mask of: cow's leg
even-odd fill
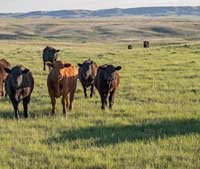
[[[106,102],[107,96],[107,94],[101,94],[101,97],[102,107],[100,108],[105,109],[106,104],[107,106],[107,100]]]
[[[86,99],[87,97],[87,90],[83,83],[81,83],[84,91],[84,95]]]
[[[73,92],[70,92],[70,96],[69,100],[70,100],[69,110],[71,111],[73,108],[73,104],[75,91],[71,91]]]
[[[51,67],[49,66],[48,65],[49,73],[51,71]]]
[[[43,61],[43,68],[44,72],[46,69],[45,65],[45,61]]]
[[[28,118],[28,105],[30,101],[30,96],[29,96],[23,99],[23,101],[24,115],[25,118]]]
[[[4,86],[4,98],[7,98],[8,95],[5,88],[5,84]]]
[[[66,104],[67,106],[67,96],[64,96],[63,94],[62,100],[63,110],[63,114],[66,118],[66,112],[67,110],[66,111],[67,107]]]
[[[104,98],[105,96],[105,104],[107,107],[108,103],[108,94],[105,94]]]
[[[1,94],[0,92],[1,96],[0,98],[4,96],[4,95],[3,82],[0,82],[1,84],[0,83],[1,87],[0,86],[1,90]]]
[[[51,102],[52,106],[51,115],[55,115],[55,111],[56,99],[55,97],[51,97]]]
[[[94,83],[93,85],[92,83],[91,87],[90,91],[91,89],[90,98],[91,96],[91,99],[94,94]]]
[[[7,92],[5,90],[5,96],[3,97],[7,98],[8,96]]]
[[[11,99],[11,100],[14,110],[15,117],[18,121],[19,117],[18,104],[15,100]]]
[[[109,98],[109,107],[111,110],[114,103],[114,100],[115,90],[111,92]]]

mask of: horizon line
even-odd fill
[[[200,5],[182,5],[184,6],[178,5],[170,5],[172,6],[168,5],[164,6],[165,5],[161,6],[163,5],[159,6],[146,6],[130,7],[127,8],[123,7],[125,8],[121,7],[122,8],[118,7],[108,8],[92,9],[74,9],[76,8],[72,9],[61,9],[45,10],[35,10],[17,12],[0,12],[0,14],[7,14],[22,13],[38,12],[49,12],[53,11],[51,12],[56,11],[79,11],[77,10],[81,11],[79,10],[86,11],[97,11],[102,10],[117,9],[131,9],[146,8],[158,8],[167,7],[165,8],[170,7],[175,7],[173,8],[178,7],[200,7]]]

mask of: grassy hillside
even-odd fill
[[[170,18],[164,17],[160,18],[140,17],[112,17],[114,18],[84,19],[54,19],[50,18],[32,19],[0,19],[0,39],[18,39],[16,40],[25,39],[35,39],[60,41],[69,42],[94,42],[99,41],[103,42],[108,41],[113,42],[113,41],[117,42],[126,41],[140,42],[146,39],[148,39],[154,42],[165,43],[180,43],[187,41],[196,40],[200,38],[200,25],[199,18],[192,18],[182,17],[178,18],[178,19],[174,17]]]
[[[131,169],[174,169],[198,169],[200,165],[200,147],[199,143],[200,137],[200,82],[199,78],[200,70],[200,63],[199,59],[200,49],[200,41],[188,42],[187,46],[182,40],[179,45],[173,46],[170,40],[165,42],[171,44],[162,46],[159,41],[149,49],[144,49],[138,46],[131,50],[127,50],[127,43],[123,42],[110,41],[103,43],[101,41],[84,43],[78,42],[67,42],[57,39],[51,42],[47,40],[35,39],[36,40],[0,41],[0,58],[6,58],[13,65],[22,64],[30,69],[33,73],[35,80],[35,87],[30,105],[30,119],[24,119],[22,113],[20,113],[21,120],[17,121],[13,119],[12,108],[10,101],[8,99],[0,100],[0,168],[64,168],[111,169],[109,168],[118,169],[124,168]],[[106,63],[110,63],[123,66],[120,72],[121,79],[114,106],[112,111],[108,110],[104,111],[100,110],[100,99],[97,92],[93,99],[84,99],[83,92],[79,82],[75,98],[75,106],[74,111],[68,113],[68,119],[63,118],[61,104],[61,100],[57,99],[56,113],[56,117],[49,116],[50,107],[50,100],[47,93],[46,80],[48,72],[42,71],[41,51],[47,44],[55,47],[61,50],[59,57],[64,61],[69,62],[75,65],[90,57],[100,65]],[[12,19],[3,23],[8,25],[14,23]],[[66,22],[77,23],[77,27],[81,22],[67,20]],[[191,24],[185,24],[184,29],[191,27]],[[148,23],[144,29],[149,29]],[[174,24],[183,24],[181,21]],[[55,20],[52,22],[61,22]],[[164,25],[166,22],[160,23]]]

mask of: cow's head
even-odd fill
[[[58,52],[61,51],[59,49],[55,49],[52,51],[52,54],[54,57],[53,56],[54,60],[57,60],[58,56]]]
[[[59,51],[61,50],[57,49],[48,46],[44,50],[44,52],[48,52],[48,55],[49,57],[52,58],[50,59],[51,62],[52,62],[54,61],[57,60],[58,55]],[[52,60],[51,59],[52,59]]]
[[[83,64],[78,63],[79,69],[79,71],[83,79],[87,80],[90,76],[91,74],[92,76],[92,68],[93,64],[95,64],[93,61],[89,60],[86,61],[82,63]]]
[[[72,65],[68,63],[64,63],[63,61],[54,61],[53,63],[49,62],[47,62],[47,65],[52,68],[51,72],[54,74],[55,80],[59,81],[62,80],[63,76],[63,72],[64,68],[70,67]]]
[[[114,74],[115,72],[121,70],[121,66],[118,66],[116,67],[112,65],[105,65],[101,66],[98,68],[104,70],[103,77],[104,80],[109,84],[113,81],[115,77]]]
[[[23,75],[27,74],[28,72],[29,74],[29,69],[23,69],[21,65],[18,65],[12,68],[13,69],[5,68],[4,67],[5,72],[9,74],[8,77],[9,75],[9,79],[11,83],[12,88],[16,90],[22,87],[23,77]]]

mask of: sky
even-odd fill
[[[200,6],[200,0],[0,0],[0,13],[9,12],[26,12],[38,10],[48,11],[51,10],[74,9],[87,9],[94,10],[98,9],[115,8],[127,8],[138,7],[159,6]]]

